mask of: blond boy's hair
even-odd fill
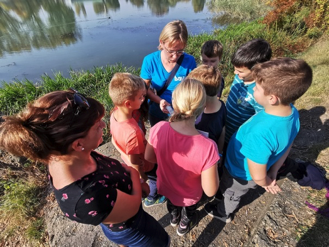
[[[175,122],[179,121],[186,120],[192,117],[196,117],[202,113],[204,109],[206,102],[206,95],[204,87],[200,81],[192,79],[185,78],[175,89],[173,92],[172,104],[175,112],[171,117],[169,121],[171,122]]]
[[[252,70],[253,76],[256,82],[261,85],[264,90],[264,95],[269,95],[273,94],[279,98],[282,105],[288,105],[296,100],[300,97],[307,91],[310,86],[312,82],[312,70],[310,66],[303,60],[299,59],[287,58],[278,58],[266,62],[255,65]]]
[[[204,85],[207,96],[216,96],[220,90],[222,77],[220,72],[219,69],[212,66],[204,65],[200,65],[192,71],[190,73],[186,78],[198,80],[199,81]]]
[[[114,105],[122,105],[125,100],[134,100],[134,98],[137,94],[139,90],[145,89],[145,83],[143,79],[138,76],[128,73],[115,73],[110,82],[109,87],[109,94],[111,98]]]
[[[218,57],[220,61],[222,59],[223,51],[223,47],[221,43],[219,41],[215,40],[209,40],[204,43],[201,48],[201,54],[203,54],[210,58],[217,57]]]
[[[188,38],[188,32],[186,26],[184,22],[180,20],[176,20],[169,22],[163,29],[159,37],[159,41],[160,43],[158,49],[161,50],[164,48],[161,45],[161,41],[163,42],[167,42],[169,43],[169,47],[173,45],[176,41],[180,41],[181,42],[186,46]]]

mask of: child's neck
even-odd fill
[[[292,109],[290,105],[285,105],[279,104],[277,105],[269,105],[264,107],[265,112],[271,115],[283,117],[287,117],[287,116],[291,115],[292,111]]]
[[[191,136],[200,134],[199,133],[195,127],[195,117],[189,119],[175,122],[171,122],[170,125],[174,130],[181,134]]]
[[[117,110],[115,110],[113,114],[114,114],[114,119],[115,117],[116,121],[121,122],[128,120],[132,118],[132,112],[134,111],[129,109],[129,108],[122,106],[117,106]]]
[[[243,81],[245,85],[249,85],[255,82],[256,81],[253,80],[249,81]]]
[[[215,96],[207,96],[206,99],[206,106],[204,110],[204,113],[214,113],[220,110],[220,109],[222,105],[222,103],[217,99],[217,95]]]

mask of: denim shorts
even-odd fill
[[[138,212],[135,217],[135,218],[130,227],[122,231],[114,232],[110,230],[106,225],[100,224],[105,235],[108,239],[117,244],[124,245],[131,247],[165,247],[169,246],[170,239],[168,234],[164,229],[154,218],[144,211],[141,206]]]

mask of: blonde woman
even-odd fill
[[[202,113],[206,102],[206,95],[204,87],[199,81],[192,79],[186,79],[173,91],[173,107],[175,112],[171,117],[169,122],[162,121],[151,128],[149,139],[145,153],[145,159],[149,161],[158,163],[158,187],[159,193],[167,197],[167,208],[171,216],[170,222],[172,226],[180,225],[177,229],[177,234],[181,236],[185,235],[198,222],[197,205],[201,198],[203,190],[208,197],[214,196],[218,189],[219,181],[217,170],[217,165],[219,158],[217,146],[215,142],[201,135],[195,128],[195,120],[198,115]]]
[[[159,44],[158,48],[159,50],[148,55],[144,58],[140,75],[150,88],[147,95],[151,102],[149,109],[149,118],[151,126],[155,125],[158,122],[167,119],[169,115],[166,107],[171,105],[172,92],[181,81],[196,67],[196,63],[194,57],[183,52],[187,44],[188,36],[188,32],[185,23],[179,19],[168,23],[163,29],[159,37]],[[161,94],[161,91],[175,66],[178,62],[181,64],[167,88]]]

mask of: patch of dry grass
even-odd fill
[[[310,121],[315,121],[319,118],[322,123],[322,130],[329,130],[329,78],[328,74],[329,70],[329,34],[327,33],[314,45],[299,57],[309,63],[313,70],[313,82],[310,88],[295,104],[299,110],[304,109],[309,110],[315,107],[320,106],[324,107],[323,115],[319,116],[310,116]],[[297,231],[301,237],[297,246],[327,246],[329,239],[328,241],[329,220],[325,217],[317,214],[313,216],[313,224],[309,226],[305,225],[301,232],[297,228]],[[304,154],[308,160],[314,160],[327,171],[329,175],[329,139],[326,139],[326,141],[312,145]],[[320,191],[308,189],[308,201],[317,207],[323,209],[328,207],[328,202],[325,197],[326,191],[325,189]]]
[[[303,54],[299,58],[303,59],[310,64],[313,70],[313,81],[311,86],[307,92],[296,102],[297,109],[309,109],[312,107],[320,105],[325,106],[329,106],[329,99],[328,95],[329,91],[329,78],[328,74],[329,70],[329,34],[325,34],[320,40]]]

